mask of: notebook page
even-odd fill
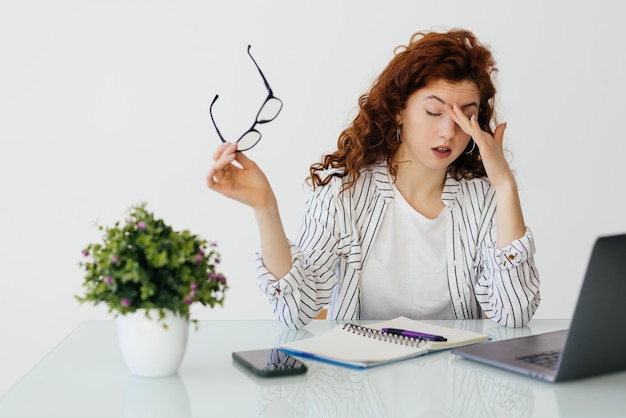
[[[435,342],[427,341],[426,344],[429,350],[433,351],[440,350],[488,341],[489,337],[488,335],[466,330],[434,325],[401,316],[390,320],[367,325],[368,327],[376,329],[389,328],[396,328],[443,336],[449,341],[443,342]]]
[[[423,344],[418,347],[407,346],[389,341],[379,340],[354,333],[348,330],[343,329],[343,325],[339,325],[328,331],[317,336],[281,345],[280,347],[292,352],[299,353],[311,357],[316,357],[337,362],[367,367],[372,365],[418,356],[429,351]]]

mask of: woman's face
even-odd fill
[[[428,169],[440,171],[445,171],[452,162],[465,150],[468,145],[470,138],[454,121],[446,109],[446,105],[452,106],[457,105],[469,119],[473,115],[478,116],[480,96],[477,86],[473,82],[465,81],[456,83],[440,80],[429,83],[425,87],[414,92],[407,101],[405,109],[400,112],[397,122],[401,125],[401,144],[395,160],[402,161],[410,160],[417,163]]]

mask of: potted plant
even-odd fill
[[[146,209],[145,202],[131,207],[124,222],[117,221],[112,227],[97,226],[103,233],[102,242],[88,244],[83,250],[83,258],[79,264],[85,273],[83,284],[85,294],[75,296],[80,303],[107,304],[110,312],[115,314],[117,330],[122,354],[133,374],[144,376],[162,376],[175,373],[180,365],[186,348],[190,321],[197,323],[190,315],[190,306],[197,302],[212,307],[223,304],[227,285],[225,276],[216,270],[221,258],[216,249],[216,243],[210,243],[186,230],[177,231]]]

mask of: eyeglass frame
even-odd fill
[[[254,122],[251,127],[247,130],[237,139],[236,143],[239,143],[239,141],[251,132],[256,132],[260,137],[250,146],[244,149],[237,149],[238,152],[250,150],[260,142],[262,135],[259,131],[254,128],[258,125],[273,121],[281,112],[283,105],[282,100],[275,96],[265,76],[250,51],[252,45],[248,45],[247,52],[257,69],[263,80],[265,86],[268,92],[266,99],[263,102],[258,111]],[[280,105],[276,113],[271,119],[265,120],[259,120],[259,117],[264,107],[271,100],[276,100]],[[217,126],[212,111],[213,106],[220,94],[216,94],[209,107],[209,113],[215,129],[222,143],[228,142],[224,138],[221,132]]]

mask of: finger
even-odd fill
[[[226,152],[228,152],[229,148],[234,148],[236,151],[236,145],[228,142],[223,142],[217,149],[214,153],[213,156],[214,161],[217,161],[220,157],[222,155]]]
[[[469,119],[456,104],[451,106],[446,103],[446,109],[448,113],[453,120],[465,133],[469,135],[473,135],[472,132],[473,126],[472,126],[470,118]]]
[[[247,157],[243,152],[237,152],[234,154],[236,154],[234,159],[243,167],[241,168],[247,169],[252,168],[255,164],[252,160]]]
[[[227,147],[224,151],[214,163],[213,167],[217,171],[221,171],[228,167],[236,157],[237,152],[235,147],[231,148]]]
[[[504,134],[507,124],[508,123],[504,122],[496,127],[493,136],[494,139],[498,145],[502,146],[503,142]]]
[[[210,189],[214,189],[216,185],[216,180],[214,176],[215,176],[216,172],[214,167],[211,167],[206,176],[206,181],[207,185]]]
[[[484,132],[478,123],[476,115],[472,115],[469,119],[470,126],[471,126],[469,135],[470,134],[472,138],[480,148],[484,144],[486,139],[483,134]],[[488,138],[488,134],[486,134]]]
[[[224,179],[226,170],[230,169],[227,167],[221,170],[213,166],[209,170],[206,176],[206,180],[207,186],[211,189],[216,191],[221,192],[224,186],[222,179]]]
[[[225,194],[227,189],[225,187],[221,182],[217,181],[215,181],[213,176],[209,171],[209,173],[206,178],[207,187],[211,190],[212,190],[218,193]]]
[[[224,142],[219,145],[219,146],[214,152],[212,156],[213,160],[217,160],[223,152],[224,148],[229,144],[225,142]]]

